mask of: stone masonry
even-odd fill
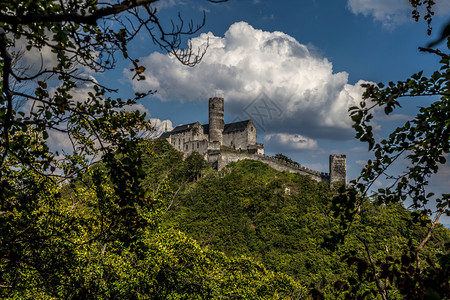
[[[309,169],[300,165],[290,163],[264,155],[264,145],[256,142],[257,138],[256,127],[251,119],[249,120],[226,124],[224,122],[224,98],[213,97],[209,99],[209,124],[201,124],[198,122],[177,126],[171,131],[162,134],[160,138],[165,138],[178,150],[184,153],[185,158],[193,152],[197,152],[205,157],[208,162],[219,170],[223,169],[229,163],[245,159],[249,159],[259,161],[267,164],[273,168],[280,171],[285,171],[310,176],[313,180],[331,183],[340,182],[346,183],[346,155],[330,155],[329,168],[329,173],[323,173]]]

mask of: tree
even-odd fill
[[[136,94],[134,98],[125,100],[106,97],[115,90],[99,84],[94,78],[83,74],[83,69],[95,72],[103,72],[114,68],[118,54],[133,63],[134,78],[143,79],[145,68],[138,61],[129,57],[127,47],[136,35],[145,31],[158,46],[175,56],[184,64],[192,66],[201,60],[206,47],[195,52],[191,44],[184,50],[180,49],[183,35],[193,34],[203,26],[205,20],[196,27],[191,23],[186,25],[180,17],[180,23],[167,32],[158,18],[157,10],[152,6],[157,0],[122,1],[104,2],[77,0],[61,1],[30,1],[26,3],[14,0],[0,3],[0,72],[2,79],[0,105],[0,120],[2,124],[0,145],[1,149],[0,166],[9,155],[15,156],[25,164],[31,164],[31,159],[16,137],[15,133],[30,128],[40,132],[45,141],[52,130],[67,134],[74,147],[74,155],[67,157],[64,175],[71,176],[75,170],[87,166],[78,159],[87,155],[95,155],[112,145],[122,142],[121,136],[133,138],[139,130],[147,130],[151,127],[142,114],[117,111],[127,105],[131,105],[147,94]],[[51,50],[55,60],[54,65],[42,65],[25,73],[17,71],[21,65],[20,61],[13,65],[11,59],[20,43],[29,51]],[[51,168],[48,155],[48,149],[44,148],[41,153],[34,155],[44,167]],[[91,88],[91,92],[80,99],[76,99],[76,88],[84,85]],[[16,110],[13,103],[16,99],[29,102],[30,109],[25,110]],[[27,83],[27,89],[15,89],[13,82]]]
[[[450,130],[449,126],[450,112],[450,41],[450,22],[444,29],[439,39],[430,43],[427,48],[419,47],[420,51],[436,55],[440,60],[440,68],[427,77],[421,71],[402,81],[395,82],[363,85],[366,89],[359,107],[350,107],[350,114],[354,123],[353,127],[356,131],[356,136],[360,141],[367,142],[374,157],[368,161],[357,180],[353,182],[353,187],[346,190],[334,201],[335,207],[342,217],[344,228],[348,227],[359,210],[367,195],[378,204],[390,205],[408,200],[412,202],[411,208],[415,209],[416,221],[427,223],[429,229],[418,244],[410,244],[400,259],[394,259],[387,253],[386,263],[376,262],[371,257],[370,245],[362,238],[358,237],[364,245],[369,261],[371,278],[376,281],[378,290],[383,299],[388,299],[388,280],[389,278],[406,298],[422,298],[431,293],[443,298],[450,288],[447,281],[449,253],[445,253],[438,262],[428,261],[425,269],[420,254],[442,214],[450,215],[449,205],[450,195],[445,193],[437,195],[428,189],[430,179],[447,160],[447,156],[450,150]],[[388,137],[378,140],[373,132],[372,121],[375,109],[381,109],[387,116],[401,106],[402,98],[429,96],[434,102],[426,107],[421,107],[415,118],[406,122],[391,133]],[[423,6],[426,10],[423,17],[427,22],[430,35],[434,1],[419,1],[411,0],[413,18],[417,21],[421,18],[419,7]],[[406,171],[394,175],[389,171],[394,163],[401,160],[407,162]],[[380,178],[388,180],[387,186],[376,191],[372,190],[373,184]],[[447,52],[433,47],[446,40]],[[435,210],[430,209],[429,204],[431,200],[436,202]],[[352,262],[360,261],[351,256]],[[434,221],[429,219],[434,213]]]
[[[108,176],[108,169],[100,163],[89,169],[83,176],[61,187],[46,179],[45,175],[40,176],[24,168],[16,169],[20,176],[28,176],[29,183],[23,193],[16,193],[12,196],[19,203],[33,196],[36,206],[32,212],[9,213],[2,217],[0,243],[1,251],[0,298],[5,299],[22,299],[26,298],[49,299],[166,299],[177,299],[181,298],[200,299],[221,297],[225,296],[248,299],[267,299],[275,296],[284,297],[305,293],[304,288],[286,275],[271,272],[249,258],[228,258],[222,253],[201,248],[195,240],[176,230],[162,228],[159,224],[173,193],[168,181],[164,180],[153,193],[149,190],[143,195],[137,190],[136,195],[142,196],[146,204],[136,203],[135,217],[129,214],[124,218],[119,217],[124,210],[121,195],[117,193],[113,176]]]
[[[184,176],[190,181],[196,181],[200,177],[202,170],[206,168],[209,164],[205,161],[204,157],[197,152],[193,152],[186,158],[184,166]]]
[[[288,163],[294,164],[298,164],[297,165],[299,164],[288,157],[282,154],[283,153],[279,153],[274,155],[274,158],[279,159]]]
[[[0,2],[0,121],[2,125],[0,135],[0,290],[1,298],[87,298],[97,296],[118,298],[139,297],[146,293],[159,297],[154,280],[167,287],[163,295],[196,292],[199,296],[206,292],[220,294],[226,290],[217,288],[214,280],[202,285],[204,278],[221,274],[233,266],[220,267],[222,271],[213,271],[219,259],[209,263],[193,240],[186,240],[181,233],[175,233],[170,244],[166,233],[158,231],[159,216],[165,211],[173,191],[164,178],[154,194],[142,186],[146,175],[143,171],[143,154],[153,151],[141,140],[140,132],[151,130],[151,125],[139,111],[122,110],[153,91],[126,100],[114,99],[111,95],[115,90],[99,84],[94,78],[83,74],[84,69],[94,73],[114,69],[117,55],[121,55],[133,64],[134,79],[143,80],[145,68],[128,55],[128,45],[138,33],[145,31],[156,44],[179,59],[181,63],[192,66],[200,61],[207,47],[197,51],[190,45],[184,50],[180,49],[183,35],[196,33],[204,23],[195,26],[182,20],[167,32],[158,18],[157,10],[151,6],[156,0],[98,2],[94,0],[39,1],[25,1],[14,0]],[[17,54],[19,44],[23,44],[28,52],[49,49],[56,59],[53,65],[42,65],[25,73]],[[74,151],[62,156],[52,152],[47,143],[48,137],[54,131],[67,134]],[[194,248],[192,265],[163,264],[157,259],[182,260],[190,247]],[[249,270],[253,275],[258,274],[259,266],[244,268],[250,261],[230,262],[238,268],[243,265],[243,271],[235,274],[239,277]],[[151,256],[148,248],[157,246],[160,241],[166,243],[165,254]],[[190,267],[203,265],[200,269],[209,268],[209,274],[188,271]],[[78,87],[89,87],[90,91],[77,98]],[[92,166],[91,163],[100,154],[103,162]],[[254,284],[255,280],[249,280],[243,288]],[[173,248],[178,248],[178,254],[171,256]],[[157,272],[166,265],[167,273]],[[187,273],[181,277],[174,269]],[[228,283],[227,292],[231,293],[232,284]],[[148,269],[140,268],[146,262]],[[25,101],[25,106],[15,105]],[[187,284],[183,284],[187,278],[191,279]],[[274,287],[273,294],[280,290]]]
[[[114,90],[98,83],[93,77],[83,74],[83,69],[92,72],[102,72],[115,68],[117,52],[136,66],[133,70],[138,80],[144,78],[144,68],[128,55],[127,46],[139,32],[146,31],[157,45],[176,56],[182,63],[192,66],[199,62],[206,48],[195,54],[190,46],[184,50],[179,49],[182,35],[195,33],[202,26],[185,25],[182,21],[170,31],[165,31],[157,15],[157,10],[151,6],[156,0],[149,0],[104,2],[77,0],[59,1],[13,1],[0,2],[0,76],[2,80],[0,86],[0,121],[2,125],[0,133],[0,194],[2,215],[8,215],[16,211],[33,211],[36,204],[30,195],[22,199],[19,205],[14,194],[27,189],[33,181],[17,175],[17,168],[37,176],[45,175],[42,180],[57,183],[78,175],[100,154],[109,168],[111,178],[118,183],[116,191],[122,196],[123,213],[130,212],[129,208],[138,197],[132,197],[130,191],[139,182],[140,172],[138,161],[141,150],[135,147],[139,142],[139,133],[151,130],[151,125],[140,112],[123,110],[125,106],[131,105],[144,96],[153,93],[136,94],[134,98],[125,100],[108,97]],[[52,65],[41,64],[40,68],[23,72],[23,66],[20,59],[13,62],[13,57],[17,58],[19,44],[23,44],[27,51],[22,58],[30,51],[50,50],[55,61]],[[73,148],[73,152],[60,156],[49,149],[46,141],[52,132],[65,133]],[[91,90],[78,97],[75,89],[84,86]],[[16,101],[26,102],[25,107],[17,109]]]
[[[111,97],[114,90],[100,84],[92,77],[84,75],[82,71],[102,72],[114,68],[117,54],[133,63],[134,80],[144,79],[144,67],[128,55],[127,46],[139,32],[145,31],[157,45],[178,58],[181,63],[192,66],[201,60],[206,47],[196,52],[189,44],[186,50],[179,49],[183,35],[196,33],[202,25],[185,24],[180,17],[180,23],[166,32],[153,5],[157,0],[114,1],[78,0],[56,1],[51,0],[25,1],[12,0],[0,3],[0,120],[2,125],[0,136],[0,299],[30,298],[47,299],[111,298],[118,299],[206,298],[223,296],[258,299],[275,296],[288,297],[304,289],[287,276],[275,274],[249,259],[230,259],[221,253],[200,248],[196,242],[179,231],[161,229],[160,220],[173,199],[173,181],[166,176],[147,177],[144,166],[158,166],[149,162],[162,145],[151,145],[139,134],[151,130],[151,125],[140,112],[123,109],[153,91],[126,100]],[[19,43],[23,43],[28,51],[50,49],[56,62],[24,73],[20,61],[12,63]],[[47,141],[53,130],[66,134],[73,147],[73,153],[64,153],[62,159],[49,148]],[[77,98],[77,90],[80,86],[91,90]],[[198,168],[203,162],[192,158],[191,165]],[[101,161],[94,164],[95,156],[101,156]],[[23,83],[27,88],[20,88],[15,82]],[[23,108],[15,102],[26,102]]]

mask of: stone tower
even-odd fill
[[[224,98],[214,97],[209,99],[209,142],[218,142],[221,146],[223,143],[224,118]]]
[[[330,184],[336,182],[347,183],[346,168],[346,155],[330,155],[329,160],[329,166]]]

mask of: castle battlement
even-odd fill
[[[305,172],[308,172],[315,175],[321,175],[321,172],[310,169],[297,163],[292,163],[273,157],[265,155],[261,155],[267,160],[269,160],[281,165],[289,166],[290,167],[297,168]]]
[[[330,155],[330,173],[325,173],[310,169],[297,163],[292,163],[276,158],[268,156],[264,154],[264,145],[256,142],[257,138],[256,127],[251,119],[243,121],[225,124],[224,121],[224,98],[217,97],[209,98],[209,123],[203,125],[198,122],[177,126],[170,132],[165,133],[159,138],[165,138],[178,150],[184,153],[185,158],[193,152],[197,152],[205,157],[208,162],[219,170],[223,169],[229,163],[245,159],[256,160],[267,164],[277,170],[306,175],[319,182],[324,181],[329,183],[338,182],[346,182],[346,155],[342,154],[336,155]]]
[[[346,155],[344,154],[331,154],[333,155],[329,155],[335,158],[346,158]]]

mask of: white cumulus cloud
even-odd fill
[[[409,17],[406,13],[410,5],[408,0],[390,1],[392,0],[379,0],[375,1],[369,0],[348,0],[348,7],[352,13],[357,14],[355,15],[362,14],[366,16],[372,15],[375,20],[382,22],[384,25],[388,26],[404,22]]]
[[[151,118],[150,121],[151,125],[154,127],[154,131],[151,133],[150,137],[152,138],[156,138],[160,136],[165,132],[169,132],[173,129],[173,125],[171,121],[169,120],[162,120],[155,118]]]
[[[348,0],[347,4],[350,11],[356,15],[361,14],[365,16],[372,16],[375,20],[383,23],[383,25],[390,27],[412,19],[411,18],[412,7],[409,0],[398,0],[394,1],[390,0]],[[450,11],[450,1],[446,0],[437,0],[433,10],[437,15],[447,15]],[[426,11],[421,7],[418,11],[422,14]]]
[[[264,137],[264,141],[269,148],[272,145],[278,147],[280,147],[286,151],[297,150],[310,150],[317,149],[318,145],[316,141],[298,134],[292,134],[279,133],[275,134],[269,134]]]
[[[136,91],[159,90],[156,94],[161,100],[184,101],[205,101],[219,90],[225,97],[226,114],[241,119],[253,118],[260,133],[278,133],[301,134],[311,138],[325,137],[337,139],[352,137],[351,124],[348,115],[348,107],[360,103],[362,90],[360,81],[354,85],[348,84],[348,74],[344,72],[333,73],[332,63],[326,58],[319,57],[292,37],[282,32],[268,32],[256,29],[244,22],[232,24],[222,38],[211,33],[203,34],[191,40],[194,47],[204,47],[209,44],[206,54],[200,64],[192,68],[181,65],[174,57],[155,52],[139,61],[147,68],[145,81],[133,81],[133,86]]]

